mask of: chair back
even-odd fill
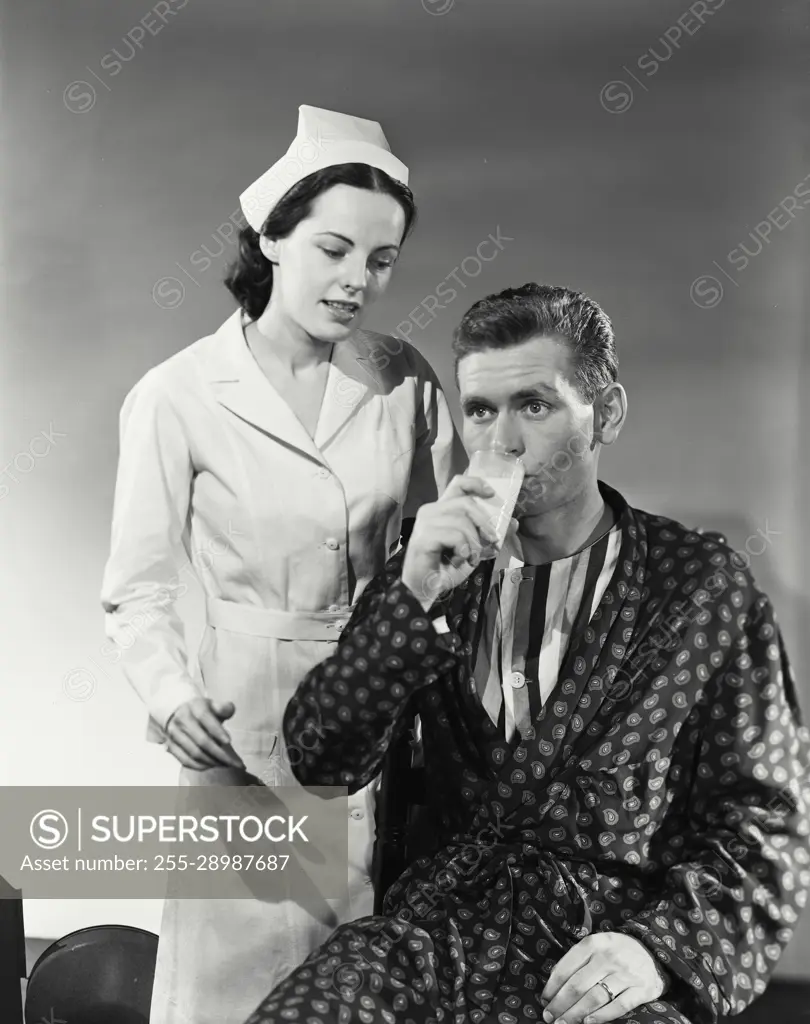
[[[51,944],[36,961],[29,976],[25,1004],[25,1024],[65,1021],[69,1024],[149,1024],[150,1009],[157,953],[158,937],[151,932],[123,925],[106,925],[86,928],[71,933]]]

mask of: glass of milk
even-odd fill
[[[472,453],[466,474],[486,481],[496,493],[493,497],[486,499],[479,497],[474,498],[489,515],[489,524],[497,534],[498,542],[496,546],[485,546],[481,554],[482,559],[495,558],[503,543],[510,524],[524,477],[525,468],[520,458],[498,448],[476,450]]]

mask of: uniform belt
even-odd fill
[[[337,612],[298,612],[276,609],[269,609],[209,597],[206,602],[208,624],[231,632],[255,636],[291,640],[309,640],[336,641],[350,618],[351,609]]]

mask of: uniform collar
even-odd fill
[[[323,450],[368,399],[369,393],[379,391],[380,376],[369,356],[371,345],[367,335],[362,331],[335,345],[315,437],[311,437],[281,395],[266,377],[252,355],[245,339],[244,326],[250,322],[239,309],[235,311],[210,338],[205,357],[206,377],[219,403],[247,423],[317,461],[323,461]]]

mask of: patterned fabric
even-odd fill
[[[417,600],[400,581],[401,552],[365,593],[334,655],[308,673],[285,712],[286,741],[306,752],[296,772],[303,784],[363,786],[379,771],[396,722],[405,713],[421,713],[435,849],[410,865],[385,896],[384,914],[342,926],[258,1007],[247,1024],[286,1021],[316,1024],[376,1021],[516,1024],[541,1019],[539,996],[556,961],[580,938],[597,930],[626,932],[647,945],[672,981],[664,1003],[649,1004],[624,1018],[632,1021],[701,1022],[742,1010],[764,989],[806,901],[809,883],[808,730],[802,725],[790,668],[772,606],[730,548],[689,531],[676,522],[629,508],[616,493],[600,484],[607,499],[621,504],[622,547],[615,573],[591,622],[569,647],[554,699],[543,705],[527,735],[513,751],[481,706],[472,670],[491,564],[479,569],[445,601],[450,634],[437,635]]]
[[[508,741],[524,734],[555,687],[571,637],[586,627],[597,609],[617,563],[622,531],[616,526],[592,544],[571,556],[540,565],[525,565],[516,531],[512,530],[494,565],[487,599],[485,603],[483,628],[475,663],[476,686],[486,712]]]

